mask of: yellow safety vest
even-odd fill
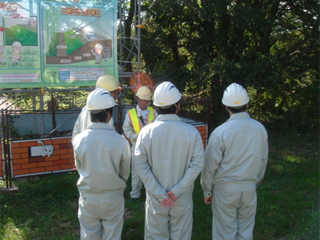
[[[133,108],[127,112],[129,116],[133,126],[134,130],[136,134],[139,134],[142,128],[141,124],[137,115],[137,112],[135,108]],[[147,119],[147,124],[151,123],[154,120],[155,116],[154,109],[152,107],[148,107],[149,113]]]

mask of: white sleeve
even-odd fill
[[[203,169],[204,159],[204,149],[202,140],[199,132],[197,130],[197,134],[195,143],[193,151],[192,158],[190,164],[183,177],[179,182],[179,183],[174,186],[171,190],[175,195],[177,197],[178,197],[189,188],[191,184],[193,184],[196,179],[202,170]]]
[[[131,154],[129,142],[125,139],[125,145],[124,152],[122,156],[120,167],[120,177],[126,182],[128,180],[130,173],[130,172]]]
[[[266,137],[265,143],[263,147],[262,162],[261,169],[260,167],[260,172],[257,178],[258,180],[256,184],[257,185],[259,185],[261,182],[263,178],[265,173],[268,160],[268,137]]]
[[[130,118],[128,113],[127,112],[123,126],[123,129],[124,133],[129,140],[132,141],[136,141],[138,136],[135,132]]]
[[[212,196],[213,184],[214,177],[217,169],[218,169],[223,157],[223,152],[224,150],[222,145],[221,144],[219,137],[214,134],[214,132],[213,132],[209,139],[209,143],[206,148],[205,152],[204,163],[204,167],[201,174],[201,185],[204,192],[204,197],[208,197]]]
[[[135,166],[141,179],[144,184],[145,187],[150,194],[154,195],[155,199],[156,198],[160,203],[168,197],[166,195],[165,197],[166,191],[162,185],[157,181],[152,171],[148,161],[149,156],[148,155],[144,144],[141,140],[142,138],[142,134],[140,133],[137,140],[135,151]]]
[[[81,111],[75,123],[72,135],[72,139],[73,141],[74,137],[83,131],[91,124],[90,113],[87,109],[86,111],[86,106],[84,106]]]

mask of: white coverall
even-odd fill
[[[130,193],[131,198],[139,198],[141,194],[142,184],[142,182],[136,170],[134,163],[134,153],[136,142],[138,135],[135,131],[133,125],[131,121],[128,113],[127,112],[123,125],[123,129],[124,133],[128,139],[129,139],[132,144],[131,151],[132,149],[132,155],[131,176],[131,182],[132,190]],[[142,111],[138,104],[136,107],[137,115],[139,119],[141,126],[144,126],[147,122],[147,115],[150,114],[149,110]],[[158,115],[155,111],[154,111],[155,115],[155,120]],[[145,124],[144,125],[140,119],[141,116]]]
[[[251,118],[247,112],[234,113],[226,122],[215,129],[212,133],[205,151],[205,164],[201,176],[201,183],[204,193],[204,197],[212,197],[213,224],[212,229],[213,240],[238,240],[243,239],[248,240],[253,239],[253,231],[255,220],[257,202],[256,191],[256,187],[262,179],[265,172],[268,159],[268,138],[266,130],[262,124]]]
[[[124,199],[123,194],[130,171],[130,158],[131,156],[129,143],[125,138],[112,129],[110,125],[106,123],[92,123],[87,129],[76,136],[73,141],[74,152],[77,170],[80,176],[77,185],[80,194],[78,216],[80,224],[81,235],[81,239],[95,240],[102,239],[108,239],[110,240],[121,239],[121,233],[123,224],[124,204]]]
[[[136,167],[147,191],[146,203],[145,230],[145,240],[150,239],[161,239],[186,240],[191,239],[193,216],[193,207],[192,194],[194,186],[194,182],[203,168],[204,154],[203,144],[200,134],[196,128],[181,121],[179,117],[175,114],[165,114],[159,116],[154,122],[143,128],[138,137],[135,151]],[[177,198],[172,208],[164,208],[160,203],[168,197],[164,195],[171,190]]]
[[[91,123],[90,112],[85,108],[88,106],[84,106],[81,111],[75,123],[72,135],[72,139],[74,139],[74,137],[86,129]],[[114,123],[113,118],[110,118],[110,119],[108,123],[114,130]]]

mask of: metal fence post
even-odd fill
[[[4,162],[5,174],[6,188],[1,188],[1,191],[13,192],[18,190],[18,187],[12,185],[12,179],[11,162],[12,160],[10,150],[10,113],[6,108],[5,110],[1,110],[2,114],[3,132],[3,138],[2,138]]]

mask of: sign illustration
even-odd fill
[[[40,146],[30,147],[30,157],[43,157],[47,156],[49,157],[53,154],[54,150],[54,147],[51,145],[45,145],[43,141],[41,140],[37,142],[42,144],[42,146]]]
[[[0,88],[14,88],[53,87],[92,86],[100,76],[107,74],[117,77],[118,73],[117,60],[117,0],[79,0],[65,1],[23,0],[12,2],[0,2]]]

